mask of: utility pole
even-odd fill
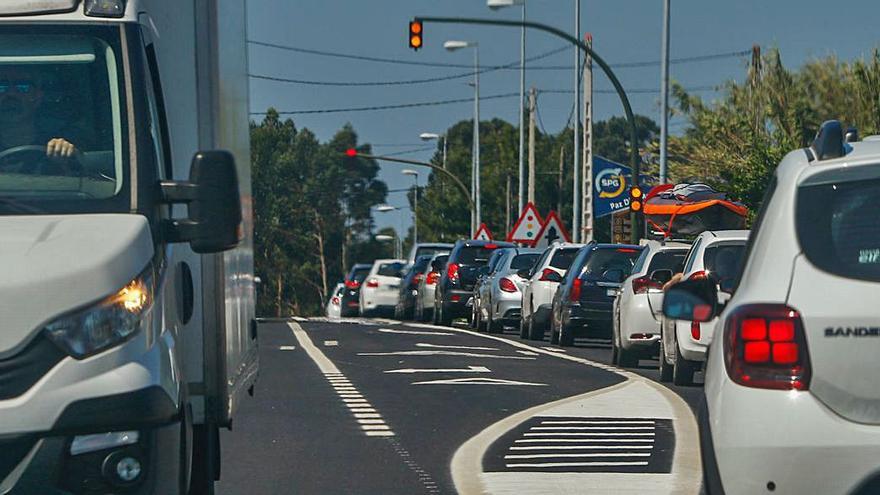
[[[533,204],[535,203],[536,167],[535,147],[536,145],[536,89],[532,87],[529,93],[529,144],[528,167],[529,174],[528,179],[528,201]]]
[[[512,180],[510,175],[508,175],[506,183],[506,195],[505,226],[506,230],[505,235],[509,234],[511,226],[511,180]]]
[[[586,243],[594,239],[593,203],[592,198],[593,193],[592,174],[593,155],[592,142],[592,117],[593,109],[592,105],[593,89],[592,58],[587,54],[583,71],[584,97],[583,166],[582,185],[583,183],[582,202],[583,219],[582,224],[583,234],[581,240]],[[585,43],[592,49],[592,35],[588,33],[585,37]]]
[[[557,183],[557,207],[556,211],[561,212],[562,210],[562,193],[564,181],[564,161],[565,157],[564,150],[564,145],[560,145],[559,160],[558,176]]]
[[[581,122],[581,54],[580,50],[575,50],[574,80],[575,108],[573,156],[573,195],[572,234],[574,242],[580,242],[580,218],[581,182],[580,172],[581,166],[580,162],[581,158],[580,128]],[[580,14],[580,0],[575,0],[575,29],[574,38],[578,39],[581,37]]]
[[[669,46],[670,26],[670,0],[664,0],[663,23],[661,66],[661,125],[660,148],[660,166],[659,177],[661,185],[667,183],[667,158],[669,111],[668,107],[669,93],[669,54],[670,50]],[[639,185],[639,177],[633,177],[633,185]]]

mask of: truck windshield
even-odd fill
[[[119,204],[124,204],[128,192],[123,190],[125,174],[123,162],[124,108],[121,91],[122,81],[118,51],[119,31],[103,27],[58,27],[29,25],[26,32],[17,26],[4,27],[0,32],[0,214],[21,214],[120,211]]]

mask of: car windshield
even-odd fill
[[[122,196],[125,173],[123,160],[124,128],[120,61],[111,36],[100,36],[102,29],[95,30],[95,35],[66,34],[59,28],[30,26],[26,34],[13,27],[0,31],[0,214],[77,212],[91,209],[102,211],[96,204]]]
[[[540,256],[540,253],[530,253],[526,254],[520,254],[514,257],[514,258],[511,262],[510,268],[514,270],[518,270],[527,269],[531,268]]]
[[[567,270],[577,255],[579,248],[564,248],[556,251],[550,261],[550,266],[562,270]]]
[[[620,248],[599,248],[594,250],[586,262],[581,275],[587,278],[597,279],[604,278],[603,275],[606,271],[620,269],[626,277],[630,274],[635,262],[641,253],[640,249]]]
[[[381,263],[376,274],[381,276],[396,277],[401,277],[401,272],[405,266],[404,263],[398,262],[391,263]]]
[[[417,248],[416,254],[416,258],[422,256],[426,256],[430,257],[439,253],[449,252],[449,248],[445,247],[437,247],[425,246]]]
[[[738,243],[728,243],[709,246],[705,251],[703,259],[704,263],[704,269],[715,276],[720,281],[734,279],[738,276],[743,260],[743,255],[745,251],[745,241]]]
[[[461,248],[457,256],[457,263],[461,265],[472,266],[481,266],[486,264],[495,250],[495,248],[490,249],[482,246],[467,246]]]
[[[350,276],[350,280],[358,282],[362,282],[370,272],[370,266],[365,268],[357,268],[353,270]]]

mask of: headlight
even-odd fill
[[[152,306],[154,292],[152,271],[149,267],[138,277],[114,294],[96,304],[63,316],[47,325],[44,330],[51,340],[76,359],[81,359],[97,353],[124,342],[138,332],[141,326],[142,320]]]

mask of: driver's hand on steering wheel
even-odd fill
[[[63,138],[52,138],[47,144],[46,154],[50,157],[63,158],[68,158],[74,155],[76,148],[72,143]]]

